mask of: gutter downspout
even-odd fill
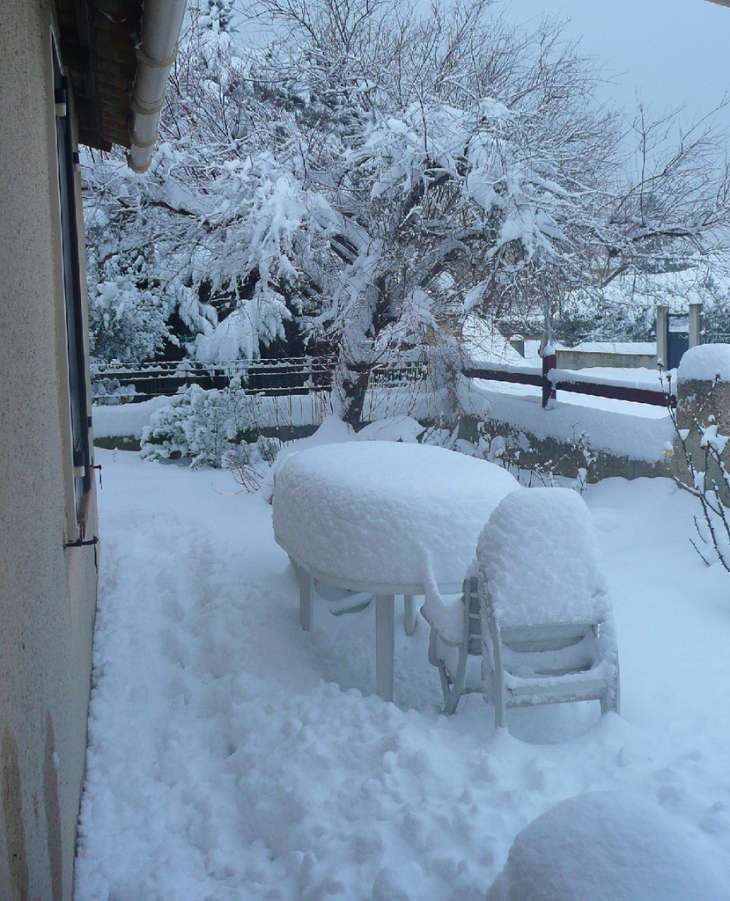
[[[187,0],[145,0],[142,23],[142,38],[137,50],[138,63],[131,104],[133,113],[130,135],[131,146],[127,158],[128,165],[134,172],[143,173],[148,169],[157,137],[160,112],[164,103],[165,89],[169,73],[177,55],[177,45]]]

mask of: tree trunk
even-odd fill
[[[369,378],[369,368],[359,368],[354,370],[343,364],[341,368],[340,392],[344,410],[342,417],[343,421],[350,425],[355,429],[359,428],[362,422],[364,404]]]

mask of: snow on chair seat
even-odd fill
[[[495,726],[504,727],[506,708],[592,699],[600,699],[602,712],[619,709],[619,675],[616,639],[595,532],[585,502],[571,489],[536,488],[510,494],[498,504],[479,538],[477,552],[482,635],[482,686],[485,699],[495,706]]]

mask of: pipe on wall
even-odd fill
[[[151,162],[154,145],[157,139],[159,118],[164,101],[165,89],[169,73],[176,57],[178,41],[187,0],[145,0],[142,22],[142,35],[137,51],[137,70],[132,99],[132,123],[130,133],[130,149],[127,159],[129,167],[136,172],[141,173],[147,170]]]

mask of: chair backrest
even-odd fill
[[[548,623],[598,623],[606,617],[608,606],[597,538],[585,502],[574,490],[559,488],[532,488],[507,495],[494,510],[478,541],[477,558],[485,603],[501,627],[533,626]]]
[[[478,589],[478,579],[475,575],[466,578],[463,585],[463,600],[465,607],[465,643],[469,654],[481,656],[482,651],[482,632],[480,608],[480,601]]]

